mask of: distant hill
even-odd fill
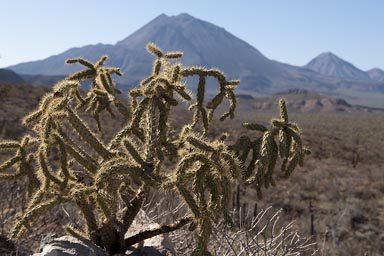
[[[309,62],[305,67],[309,69],[319,73],[323,75],[330,76],[346,78],[352,79],[369,80],[370,78],[368,74],[361,70],[356,67],[350,63],[340,58],[334,54],[330,52],[325,52],[316,57]]]
[[[21,75],[21,76],[27,84],[35,86],[51,86],[58,82],[59,81],[64,79],[66,77],[64,76],[59,76],[37,75]]]
[[[0,83],[13,84],[21,84],[25,83],[24,79],[13,71],[8,69],[0,69]]]
[[[303,89],[296,88],[283,92],[281,92],[269,97],[255,98],[254,99],[242,97],[239,100],[240,108],[240,112],[252,111],[252,109],[263,110],[276,110],[278,107],[278,102],[283,97],[289,110],[303,112],[384,112],[384,108],[373,108],[355,105],[352,105],[342,98],[336,98],[324,96],[316,92]]]
[[[359,70],[351,64],[338,58],[330,56],[322,57],[310,65],[299,67],[270,60],[255,48],[222,28],[210,23],[193,17],[187,14],[182,14],[175,16],[169,16],[162,14],[129,36],[115,44],[98,44],[72,48],[64,52],[42,60],[23,63],[9,67],[19,74],[59,76],[66,75],[80,69],[79,64],[69,65],[64,64],[66,59],[80,56],[93,61],[106,54],[110,57],[106,65],[120,67],[124,74],[123,78],[118,78],[119,89],[126,91],[138,85],[139,81],[150,74],[152,66],[153,57],[145,51],[145,45],[149,42],[153,42],[166,51],[179,50],[185,52],[181,62],[186,65],[197,65],[209,68],[214,67],[223,70],[229,78],[241,79],[241,83],[236,92],[246,94],[254,96],[269,95],[294,88],[299,88],[316,91],[329,95],[345,98],[352,102],[384,107],[384,82],[377,81],[370,78],[367,73]],[[211,83],[206,88],[212,90],[216,89],[216,85]]]
[[[367,73],[369,77],[373,80],[380,82],[384,82],[384,71],[378,68],[374,68],[369,70],[368,69]]]

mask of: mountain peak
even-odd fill
[[[324,52],[319,55],[320,58],[320,56],[333,57],[337,57],[335,54],[329,51],[328,52]]]
[[[181,19],[196,19],[196,18],[187,13],[179,13],[181,14],[174,16],[170,16],[173,17]]]
[[[382,69],[378,68],[373,68],[367,71],[368,72],[380,72],[384,73],[384,71]]]
[[[323,75],[337,77],[352,79],[366,80],[370,79],[368,75],[363,71],[359,69],[352,64],[344,60],[331,52],[324,52],[319,55],[313,59],[306,65],[304,67],[319,73]]]
[[[377,68],[373,68],[369,70],[368,69],[367,73],[369,77],[373,80],[380,82],[384,82],[384,71],[381,69]]]
[[[315,59],[326,59],[336,61],[344,61],[344,60],[332,52],[328,51],[329,52],[324,52],[318,55]]]

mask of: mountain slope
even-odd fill
[[[37,75],[51,75],[55,76],[59,75],[66,75],[79,70],[80,65],[74,64],[69,65],[65,64],[65,60],[69,58],[83,57],[92,61],[96,61],[98,59],[103,55],[109,55],[110,57],[109,64],[112,65],[121,63],[121,59],[120,55],[123,56],[127,54],[124,50],[112,45],[100,44],[95,45],[89,45],[82,47],[72,48],[60,54],[52,56],[42,60],[35,61],[17,64],[18,65],[10,66],[9,68],[20,74]]]
[[[330,52],[326,52],[321,54],[315,58],[310,61],[306,66],[304,67],[319,73],[323,75],[330,76],[345,78],[354,79],[365,80],[369,80],[369,76],[363,71],[357,68],[350,63],[342,59]]]

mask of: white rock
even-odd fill
[[[36,253],[32,256],[70,256],[74,255],[89,256],[109,256],[104,250],[99,247],[95,245],[90,241],[85,240],[81,240],[77,238],[69,236],[64,236],[52,240],[49,244],[45,245],[41,253]]]

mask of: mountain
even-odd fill
[[[371,79],[379,82],[384,82],[384,71],[378,68],[375,68],[371,69],[366,72]]]
[[[13,71],[8,69],[0,69],[0,83],[11,84],[21,84],[25,83],[24,79],[17,74]]]
[[[356,67],[350,63],[340,58],[334,54],[330,52],[326,52],[319,55],[313,59],[306,65],[304,67],[319,73],[323,75],[330,76],[345,78],[363,80],[369,80],[370,78],[368,74],[361,70]]]
[[[116,44],[119,46],[124,46],[132,51],[136,51],[142,60],[147,60],[150,64],[153,58],[148,55],[143,47],[150,41],[154,42],[164,50],[167,51],[179,50],[184,52],[183,62],[187,65],[198,65],[208,67],[206,68],[215,67],[221,69],[229,75],[235,77],[240,75],[243,76],[249,75],[255,77],[265,77],[280,76],[286,71],[279,65],[268,59],[256,49],[244,41],[227,32],[225,29],[204,21],[195,18],[187,14],[183,14],[169,17],[163,14],[158,17],[131,35]]]
[[[9,67],[18,73],[25,74],[65,75],[78,70],[79,66],[63,64],[66,59],[81,56],[92,61],[96,61],[101,56],[105,54],[109,55],[108,65],[120,67],[126,75],[118,82],[129,84],[135,83],[149,75],[154,57],[146,52],[145,45],[149,42],[154,42],[165,51],[179,50],[185,52],[182,61],[185,65],[196,65],[219,68],[232,78],[241,78],[245,82],[263,84],[270,87],[271,83],[270,78],[276,78],[289,75],[286,70],[279,63],[269,60],[256,49],[244,41],[237,38],[225,30],[212,24],[195,18],[187,14],[182,14],[175,16],[169,16],[162,14],[126,38],[113,45],[99,44],[70,49],[58,55],[52,56],[46,59],[32,62],[23,63]]]
[[[126,91],[131,88],[138,85],[139,81],[150,74],[154,57],[145,51],[145,45],[149,42],[153,42],[165,51],[183,51],[184,55],[180,61],[185,65],[195,65],[218,68],[224,71],[230,79],[240,79],[241,83],[237,90],[237,94],[246,94],[254,96],[268,95],[293,88],[303,88],[309,90],[313,90],[329,95],[346,98],[359,104],[367,103],[377,105],[384,105],[381,96],[376,92],[384,93],[384,82],[375,81],[369,78],[368,74],[361,72],[350,64],[338,58],[317,58],[313,61],[318,62],[322,59],[328,65],[310,65],[303,67],[294,66],[269,59],[255,48],[222,28],[208,22],[193,17],[187,14],[182,14],[175,16],[169,16],[162,14],[129,36],[114,44],[98,44],[72,48],[64,52],[42,60],[23,63],[8,67],[17,73],[25,75],[63,76],[74,72],[82,68],[77,64],[65,65],[65,60],[69,58],[83,57],[91,61],[95,61],[101,56],[106,54],[110,56],[106,65],[120,67],[124,74],[123,78],[117,78],[119,88]],[[318,72],[323,69],[314,67],[331,66],[330,70],[346,70],[343,72]],[[207,88],[209,90],[216,90],[216,85],[211,82]],[[39,77],[23,76],[34,81],[39,81]],[[376,97],[374,101],[370,99]]]

